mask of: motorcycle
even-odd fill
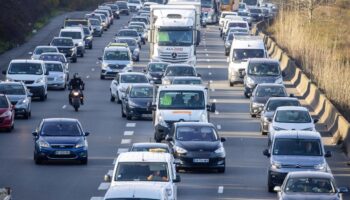
[[[72,89],[70,85],[71,94],[70,92],[70,103],[76,112],[78,112],[79,109],[81,105],[81,101],[83,97],[81,91],[84,90],[84,86],[80,87],[82,88],[76,89]]]

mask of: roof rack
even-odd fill
[[[106,46],[109,47],[128,47],[128,44],[126,43],[117,43],[111,42]]]

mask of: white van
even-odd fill
[[[134,183],[129,183],[115,187],[111,187],[106,193],[104,197],[104,200],[126,199],[140,199],[169,200],[169,199],[166,188],[165,188],[160,185],[156,183],[152,184],[140,182],[141,183],[136,183],[132,182]]]
[[[224,39],[227,35],[228,31],[232,28],[242,28],[247,30],[248,31],[250,30],[249,26],[248,22],[247,22],[242,19],[243,20],[230,20],[226,23],[224,28],[223,29],[222,35]]]
[[[173,155],[166,153],[141,152],[126,152],[120,154],[117,159],[115,165],[112,177],[109,175],[105,175],[105,182],[111,182],[110,189],[110,193],[119,188],[121,190],[128,185],[132,188],[135,186],[139,186],[144,189],[152,187],[157,188],[161,190],[165,190],[168,199],[175,200],[177,199],[177,187],[176,183],[180,181],[180,177],[176,173]],[[127,191],[124,191],[125,195],[129,195]],[[158,198],[149,198],[152,199],[160,199]],[[142,194],[146,196],[146,193]]]
[[[85,39],[84,41],[85,36],[83,28],[79,26],[75,27],[66,27],[60,30],[59,37],[71,37],[74,43],[76,47],[77,45],[77,54],[81,56],[82,57],[84,57],[85,49]]]
[[[206,86],[202,85],[186,85],[186,88],[182,85],[161,85],[158,89],[157,94],[153,102],[152,108],[153,112],[153,120],[155,131],[154,139],[158,142],[162,141],[169,134],[170,130],[175,122],[183,121],[196,122],[209,122],[209,112],[215,112],[215,103],[210,104],[209,99],[208,90]]]
[[[39,97],[41,101],[46,100],[47,96],[47,77],[48,73],[46,70],[44,62],[41,60],[23,60],[17,59],[11,61],[8,67],[7,71],[3,71],[3,74],[6,75],[6,80],[8,81],[23,82],[33,95],[33,97]]]
[[[243,83],[246,67],[247,69],[247,60],[250,58],[267,58],[267,52],[263,40],[260,36],[236,36],[232,42],[229,56],[227,60],[229,64],[228,69],[228,79],[231,87],[238,83]]]

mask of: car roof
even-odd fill
[[[171,160],[170,154],[166,154],[160,153],[162,154],[150,152],[125,152],[118,155],[118,162],[165,162],[169,163]]]
[[[293,172],[288,172],[289,178],[304,178],[302,177],[309,178],[326,178],[333,179],[333,175],[331,173],[318,171],[297,171]]]
[[[18,82],[14,81],[0,81],[0,84],[5,85],[21,85],[25,86],[25,84],[21,81]]]
[[[138,83],[130,85],[131,88],[136,88],[145,87],[149,87],[153,88],[153,85],[149,83]]]
[[[133,37],[124,37],[120,38],[117,38],[116,41],[119,40],[132,40],[136,41],[137,40]]]
[[[55,37],[52,39],[62,39],[73,40],[71,37]]]
[[[177,122],[175,123],[174,124],[174,125],[179,126],[207,126],[207,127],[209,126],[215,128],[215,127],[212,123],[206,122]]]
[[[43,122],[78,122],[78,120],[73,118],[45,118],[44,117]]]
[[[276,63],[280,63],[277,59],[267,58],[250,58],[249,57],[248,62],[252,62],[257,63],[262,62],[266,63],[267,62]]]
[[[43,45],[39,45],[41,46],[36,46],[35,49],[40,48],[48,48],[57,49],[57,47],[55,46]]]
[[[23,59],[14,59],[9,63],[34,63],[41,64],[44,62],[41,60],[37,60]]]
[[[64,57],[66,56],[62,53],[58,52],[45,52],[40,55],[57,55],[64,56]]]
[[[139,75],[146,76],[144,73],[140,72],[123,72],[119,73],[120,76],[125,75]]]
[[[283,130],[281,131],[277,131],[274,135],[274,139],[280,138],[291,139],[320,139],[321,141],[321,136],[319,132],[313,131],[309,131],[291,130]]]
[[[196,68],[194,66],[187,64],[169,64],[168,67],[185,67]]]
[[[137,32],[137,31],[133,29],[125,28],[126,29],[122,29],[118,31],[118,33],[124,31],[133,31]]]
[[[309,111],[306,107],[298,106],[280,106],[282,107],[278,107],[276,110],[276,111],[285,110],[294,110],[305,111]]]
[[[82,32],[83,31],[83,27],[77,26],[68,26],[70,27],[66,27],[60,30],[60,31],[75,32]]]
[[[268,101],[300,101],[295,97],[270,97]]]
[[[201,85],[186,85],[186,86],[185,88],[183,84],[181,85],[160,85],[158,91],[164,90],[175,91],[184,91],[201,90],[205,90],[206,88],[205,86]]]
[[[189,76],[181,76],[177,77],[174,77],[173,81],[174,80],[180,80],[178,79],[183,80],[202,80],[201,77]]]

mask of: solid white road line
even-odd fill
[[[132,136],[134,133],[134,131],[124,131],[124,136]]]
[[[135,127],[136,125],[136,123],[128,123],[127,122],[126,127]]]
[[[218,193],[221,194],[223,193],[224,187],[225,186],[219,186],[218,189]]]
[[[117,151],[118,154],[126,152],[128,152],[129,149],[127,148],[118,148],[118,153]]]
[[[218,124],[217,127],[218,130],[222,130],[220,129],[222,128],[220,124]]]
[[[121,144],[130,144],[131,143],[131,139],[122,139],[121,142]]]
[[[110,183],[104,182],[103,182],[99,185],[98,190],[106,190],[110,187]]]

